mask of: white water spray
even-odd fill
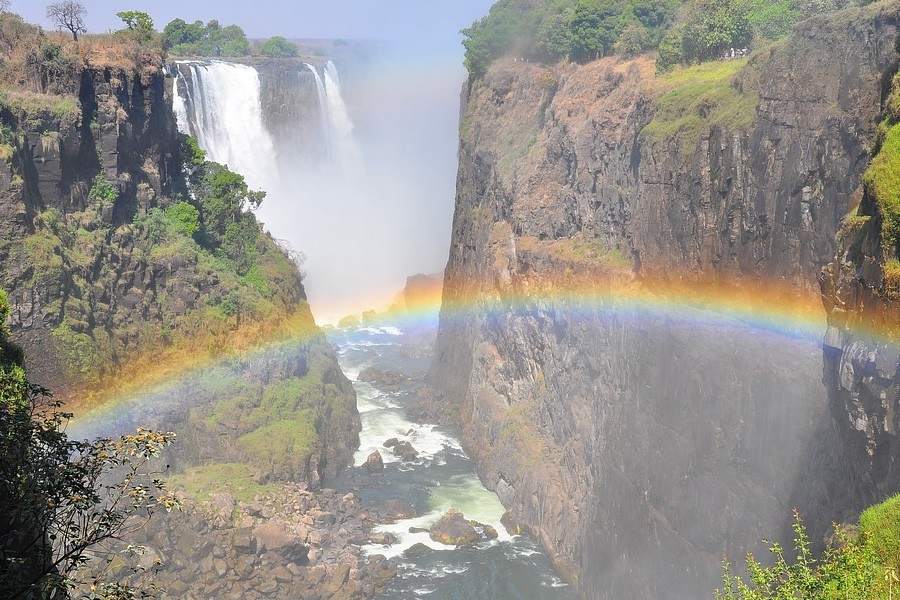
[[[191,72],[192,90],[185,86],[187,98],[181,97],[177,84],[183,76],[180,72],[176,81],[176,93],[173,102],[179,129],[194,136],[211,161],[225,165],[244,176],[250,188],[271,191],[279,187],[274,144],[270,135],[264,126],[260,98],[260,82],[257,70],[244,65],[214,61],[206,63],[178,63]]]

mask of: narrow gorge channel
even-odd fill
[[[421,422],[409,414],[408,406],[416,400],[410,381],[420,380],[430,364],[430,351],[413,351],[410,332],[389,326],[331,331],[329,337],[337,349],[340,366],[355,387],[362,424],[359,449],[353,458],[356,467],[340,477],[334,487],[358,494],[364,504],[385,507],[399,502],[414,509],[415,517],[377,526],[374,533],[386,533],[396,539],[391,545],[370,544],[362,548],[368,556],[379,554],[397,561],[398,576],[389,581],[382,599],[406,599],[503,598],[529,600],[574,599],[578,595],[554,573],[549,560],[535,540],[527,534],[510,535],[500,522],[504,509],[496,495],[486,489],[476,475],[474,463],[461,447],[457,428]],[[494,526],[499,538],[469,546],[449,547],[430,539],[428,529],[449,509],[458,509],[468,519]],[[382,444],[392,438],[409,442],[419,453],[417,458],[406,463]],[[378,450],[385,462],[384,472],[369,474],[363,466],[370,453]]]

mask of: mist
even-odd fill
[[[356,64],[338,63],[342,95],[353,130],[349,140],[332,130],[330,148],[311,148],[312,160],[280,160],[280,188],[271,190],[257,215],[274,236],[304,254],[305,287],[318,322],[332,322],[346,314],[387,307],[410,274],[441,272],[446,261],[454,199],[459,110],[459,94],[466,75],[455,52],[415,57],[414,46],[389,42]]]

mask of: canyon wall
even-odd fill
[[[201,194],[209,193],[211,170],[190,161],[177,130],[172,107],[172,77],[166,76],[160,56],[148,51],[136,65],[77,64],[77,58],[47,93],[20,93],[28,102],[6,104],[0,113],[5,131],[11,132],[0,168],[1,286],[10,292],[12,337],[25,348],[29,376],[81,413],[134,398],[145,412],[135,411],[129,419],[110,412],[117,420],[86,420],[78,433],[119,435],[125,425],[148,425],[185,434],[172,461],[179,469],[225,461],[247,465],[241,478],[302,480],[317,485],[351,463],[360,427],[353,388],[341,372],[333,351],[311,315],[298,266],[291,254],[265,233],[250,212],[243,212],[244,234],[253,240],[246,250],[250,266],[231,259],[226,248],[212,248],[196,228],[203,225]],[[200,223],[182,220],[187,200],[201,208]],[[252,396],[256,399],[252,417],[234,406]],[[222,375],[217,383],[195,373],[198,365]],[[277,412],[270,402],[282,402]],[[260,346],[273,345],[260,355]]]
[[[701,304],[707,289],[752,305],[763,281],[780,289],[777,302],[792,306],[818,293],[819,270],[835,255],[835,232],[859,195],[887,77],[895,71],[899,3],[884,2],[803,22],[785,41],[758,50],[749,60],[699,66],[685,79],[656,75],[652,60],[609,58],[583,65],[540,66],[512,60],[499,62],[464,90],[456,206],[436,357],[430,376],[446,404],[455,407],[464,426],[466,447],[478,458],[481,476],[519,521],[529,526],[555,556],[558,568],[590,598],[710,597],[724,556],[738,560],[764,538],[790,539],[791,507],[801,510],[815,540],[821,540],[833,520],[850,519],[872,494],[855,485],[834,412],[832,362],[823,360],[824,309],[801,315],[821,324],[818,336],[799,335],[789,324],[774,331],[755,327],[718,309],[674,299],[672,288],[685,289]],[[662,310],[638,314],[608,290],[637,290]]]

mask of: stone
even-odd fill
[[[398,438],[394,437],[390,438],[383,443],[383,446],[387,448],[391,448],[397,445],[399,442]]]
[[[369,541],[374,544],[389,546],[396,542],[395,536],[389,532],[375,532],[369,535]]]
[[[434,551],[434,550],[425,544],[420,542],[413,545],[409,548],[403,553],[404,558],[411,559],[416,559],[426,555]]]
[[[429,535],[432,540],[447,545],[455,545],[455,546],[472,544],[480,540],[481,536],[472,524],[466,520],[462,513],[455,509],[450,509],[433,525],[429,531]]]
[[[379,451],[376,450],[370,454],[364,464],[365,467],[369,473],[381,473],[384,469],[384,464],[383,459]]]
[[[400,457],[402,461],[407,462],[413,461],[418,457],[419,453],[408,441],[401,441],[393,447],[392,453],[396,456]]]

